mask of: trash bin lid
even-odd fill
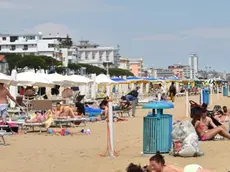
[[[167,109],[174,108],[174,104],[170,102],[162,101],[155,101],[157,102],[153,102],[143,105],[143,107],[141,108],[148,109]]]

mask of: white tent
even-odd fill
[[[19,73],[17,76],[18,85],[29,86],[47,87],[51,87],[55,84],[54,83],[46,78],[47,77],[42,76],[42,74],[31,72],[22,72],[24,73]]]
[[[2,83],[6,85],[16,85],[17,81],[15,80],[10,76],[6,75],[2,73],[0,73],[0,83]]]
[[[99,84],[106,84],[117,83],[115,82],[114,81],[110,79],[110,77],[104,74],[99,74],[101,75],[96,76],[96,83]]]

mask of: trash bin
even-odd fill
[[[226,83],[223,87],[223,96],[228,96],[228,85]]]
[[[158,101],[160,102],[154,102],[144,105],[143,108],[148,109],[153,109],[153,112],[144,117],[143,122],[143,154],[154,154],[158,151],[162,153],[166,153],[170,152],[172,143],[171,133],[172,131],[172,115],[167,114],[163,114],[163,109],[175,108],[174,107],[174,105],[170,102]],[[157,113],[155,113],[155,110],[157,110]]]
[[[203,97],[203,101],[202,102],[208,105],[209,105],[210,99],[210,92],[208,88],[204,88],[202,91]]]

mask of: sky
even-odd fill
[[[188,59],[191,54],[196,53],[199,58],[199,69],[205,69],[205,65],[221,72],[225,71],[230,72],[229,64],[230,66],[230,0],[224,0],[219,1],[215,0],[131,0],[38,0],[0,0],[0,10],[1,22],[0,33],[21,33],[25,32],[32,33],[42,32],[44,34],[54,34],[59,33],[63,35],[69,34],[76,42],[82,39],[87,39],[104,46],[120,46],[120,53],[122,57],[133,58],[143,57],[145,66],[158,68],[162,67],[166,68],[169,65],[177,63],[188,64]]]

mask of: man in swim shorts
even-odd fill
[[[8,98],[12,100],[13,102],[19,106],[19,105],[16,101],[15,99],[10,93],[6,87],[5,88],[3,83],[0,83],[0,119],[2,119],[4,123],[5,121],[6,123],[6,118],[8,114]]]

